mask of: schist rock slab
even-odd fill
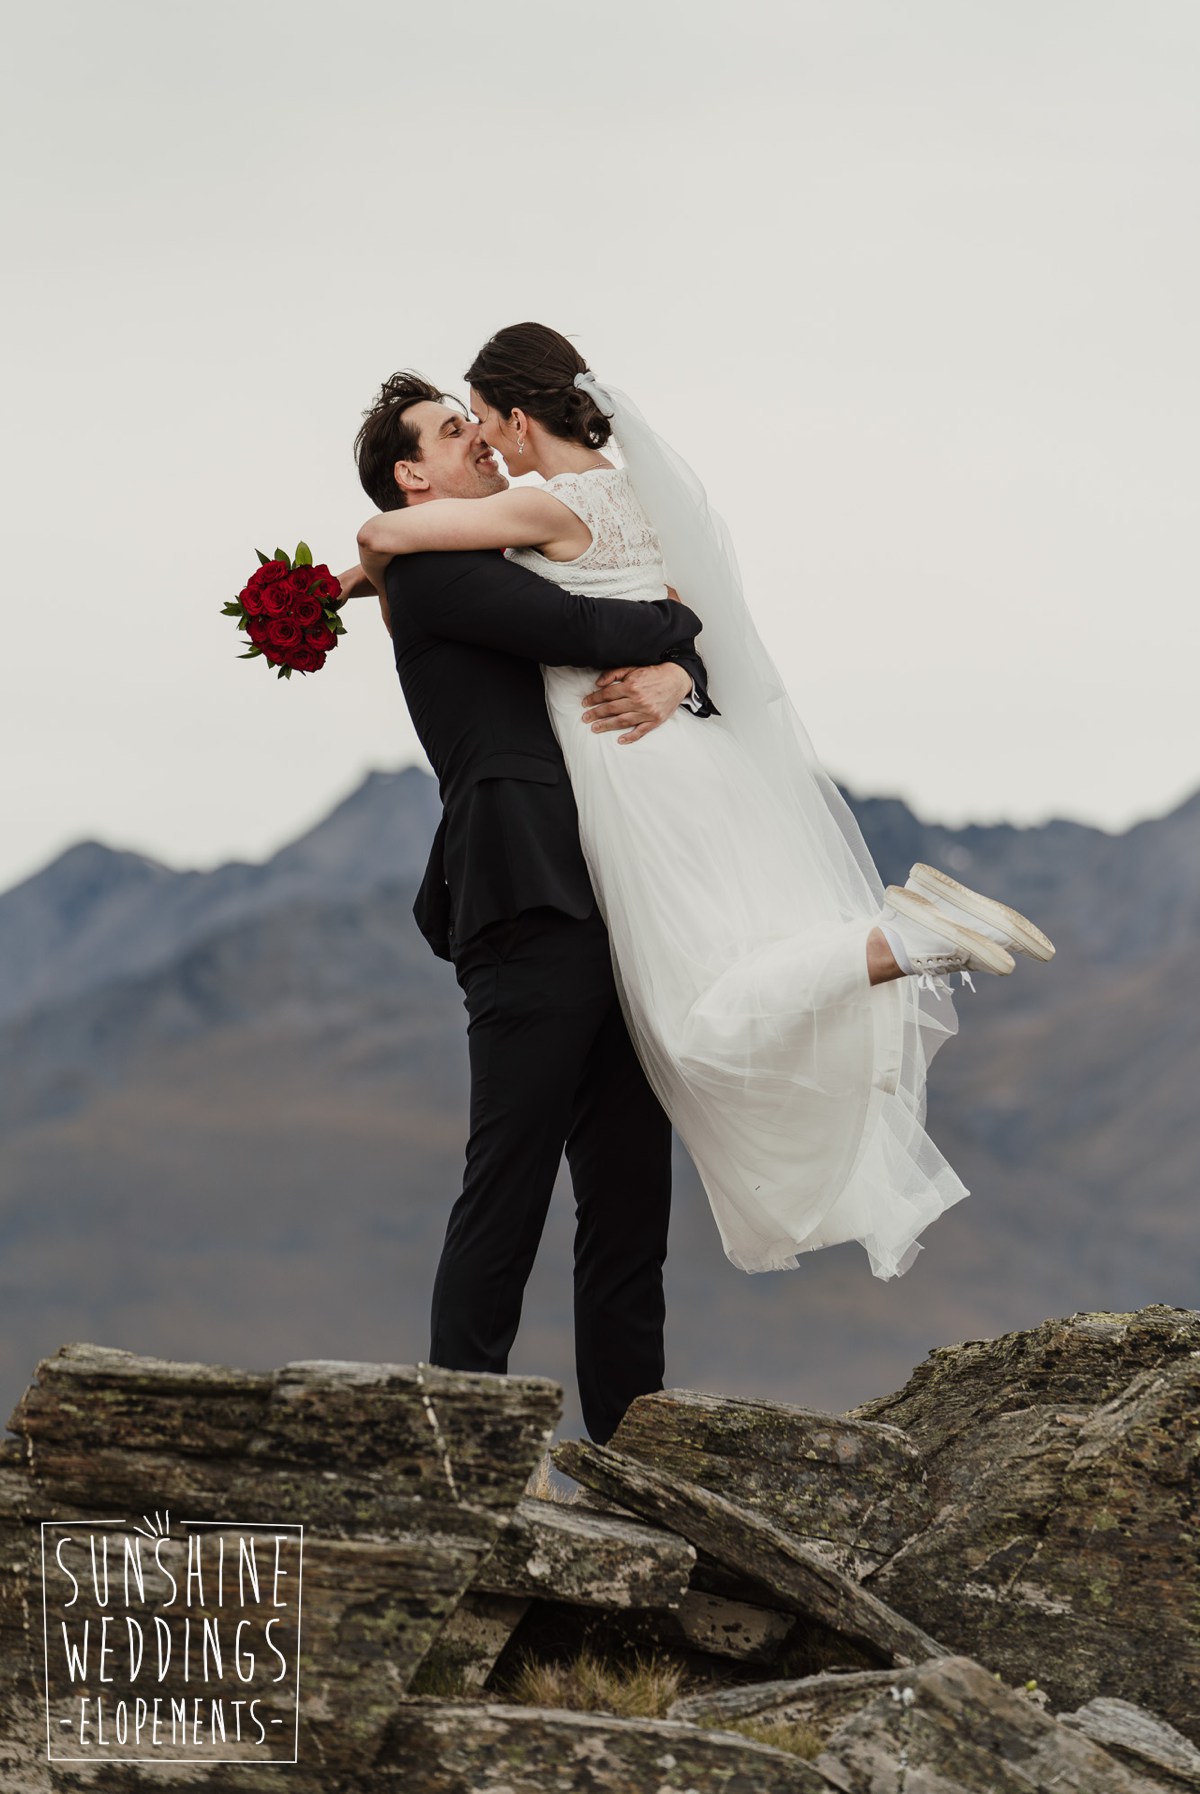
[[[1200,1349],[1200,1311],[1154,1305],[1128,1314],[1079,1313],[999,1337],[934,1348],[899,1392],[864,1403],[846,1418],[900,1427],[921,1452],[936,1506],[968,1489],[977,1472],[989,1469],[993,1456],[993,1425],[1009,1416],[1009,1428],[1060,1413],[1086,1413],[1110,1401],[1142,1371],[1160,1369]]]
[[[1150,1777],[1165,1788],[1188,1791],[1200,1790],[1200,1751],[1181,1734],[1154,1714],[1122,1699],[1098,1697],[1072,1713],[1058,1714],[1060,1722],[1083,1733],[1137,1772]]]
[[[945,1654],[937,1641],[783,1529],[744,1507],[695,1484],[674,1481],[608,1448],[582,1442],[565,1442],[552,1453],[559,1468],[597,1492],[677,1532],[715,1560],[763,1589],[764,1604],[818,1621],[887,1663],[914,1663]]]
[[[145,1501],[149,1472],[160,1505],[187,1503],[194,1513],[228,1510],[243,1498],[262,1505],[269,1487],[295,1519],[352,1534],[368,1523],[409,1524],[421,1512],[432,1527],[439,1506],[508,1516],[514,1504],[513,1485],[525,1473],[528,1441],[548,1439],[561,1401],[559,1386],[541,1380],[464,1375],[431,1368],[332,1362],[295,1363],[268,1373],[169,1362],[87,1345],[72,1345],[42,1363],[8,1425],[24,1442],[27,1468],[63,1499],[94,1504],[98,1492],[118,1503]]]
[[[749,1603],[734,1601],[698,1590],[689,1590],[672,1618],[682,1641],[692,1648],[712,1655],[750,1662],[771,1662],[794,1629],[796,1616]]]
[[[827,1554],[841,1568],[858,1577],[890,1556],[925,1524],[931,1514],[921,1455],[899,1426],[760,1400],[736,1399],[682,1389],[643,1395],[633,1403],[610,1442],[611,1448],[663,1474],[728,1496]]]
[[[1168,1356],[1162,1368],[1140,1371],[1116,1396],[1087,1413],[1029,1411],[999,1416],[991,1425],[991,1458],[947,1500],[932,1524],[869,1579],[866,1585],[958,1650],[970,1653],[1015,1683],[1034,1676],[1058,1710],[1109,1696],[1149,1708],[1198,1744],[1200,1732],[1200,1352]]]
[[[694,1548],[674,1533],[572,1504],[527,1498],[519,1503],[492,1555],[483,1566],[476,1584],[476,1592],[537,1597],[584,1606],[611,1609],[669,1609],[680,1605],[697,1557]]]
[[[589,1794],[829,1794],[826,1782],[810,1764],[796,1756],[730,1733],[711,1733],[671,1721],[635,1720],[572,1711],[411,1699],[402,1704],[388,1738],[389,1754],[411,1764],[411,1794],[579,1794],[586,1789]]]
[[[1033,1701],[1009,1688],[969,1658],[950,1658],[896,1673],[893,1688],[881,1692],[834,1733],[813,1765],[840,1794],[914,1794],[1154,1794],[1154,1786],[1087,1738],[1045,1714]]]
[[[806,1724],[826,1737],[872,1701],[898,1683],[893,1669],[820,1674],[802,1678],[743,1684],[680,1698],[672,1705],[669,1717],[717,1729],[735,1720],[754,1718],[777,1723]]]

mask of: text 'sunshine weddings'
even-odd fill
[[[293,1526],[233,1528],[172,1538],[166,1531],[143,1548],[143,1537],[65,1523],[50,1523],[63,1529],[47,1556],[47,1696],[51,1759],[112,1757],[112,1753],[193,1750],[209,1761],[227,1745],[242,1754],[263,1747],[275,1761],[293,1745],[299,1617],[301,1529]]]

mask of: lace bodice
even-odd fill
[[[598,597],[655,600],[666,596],[663,564],[659,542],[623,468],[595,468],[584,472],[558,474],[547,482],[547,490],[579,516],[592,532],[592,542],[583,554],[570,562],[554,561],[532,548],[505,550],[508,558],[571,591]]]

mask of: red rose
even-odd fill
[[[340,629],[337,614],[341,601],[341,582],[325,563],[290,565],[286,557],[261,562],[247,579],[235,602],[223,605],[224,614],[231,615],[255,650],[283,675],[295,671],[305,674],[321,670],[329,653],[337,646]]]

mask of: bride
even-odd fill
[[[538,473],[545,482],[475,499],[445,499],[374,515],[359,534],[363,568],[382,596],[389,559],[407,552],[495,548],[569,591],[617,599],[662,599],[669,578],[705,625],[701,644],[718,713],[700,723],[677,714],[635,743],[580,721],[600,670],[544,667],[547,704],[572,782],[587,865],[610,938],[618,986],[631,1037],[653,1088],[688,1150],[707,1192],[728,1258],[746,1272],[795,1267],[802,1253],[853,1239],[863,1243],[877,1278],[908,1270],[924,1227],[968,1192],[924,1130],[926,1067],[957,1024],[946,973],[1012,972],[1014,951],[1047,961],[1054,947],[1026,918],[929,867],[915,866],[905,888],[882,886],[854,817],[820,764],[745,606],[731,545],[694,474],[652,431],[624,395],[599,386],[570,342],[548,327],[526,322],[494,335],[467,369],[471,403],[487,441],[517,473]],[[615,433],[621,466],[602,453]]]

